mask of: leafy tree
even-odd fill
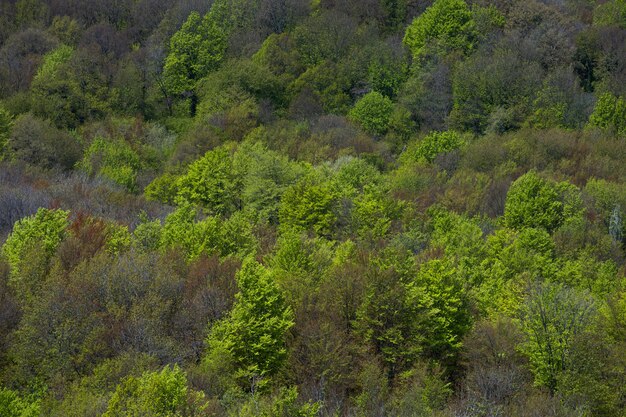
[[[421,140],[410,143],[401,157],[402,161],[417,161],[424,160],[428,162],[433,162],[438,155],[453,151],[463,146],[465,142],[459,133],[452,131],[444,132],[433,132],[429,134]]]
[[[598,4],[595,9],[593,15],[593,23],[597,26],[610,26],[615,25],[621,27],[622,29],[626,29],[626,2],[623,0],[611,0],[606,2]]]
[[[544,283],[536,288],[530,295],[522,310],[522,328],[528,338],[522,349],[529,357],[531,368],[535,377],[535,385],[544,386],[554,393],[557,387],[559,377],[567,365],[569,352],[575,337],[586,330],[594,313],[594,303],[591,298],[574,290],[554,284]]]
[[[163,73],[168,89],[178,95],[188,94],[191,99],[190,112],[194,116],[197,103],[197,97],[195,92],[196,82],[218,67],[223,59],[227,43],[226,35],[220,25],[208,13],[203,19],[195,10],[189,16],[181,28],[172,37],[170,41],[170,52],[165,61]]]
[[[465,53],[474,48],[476,33],[475,24],[471,10],[463,0],[437,0],[408,26],[403,40],[416,58],[424,57],[430,51],[437,53],[447,53],[457,50]]]
[[[279,211],[279,219],[281,227],[302,230],[311,230],[321,236],[327,237],[332,234],[337,217],[334,211],[338,196],[331,182],[324,179],[320,173],[312,172],[301,179],[285,191]]]
[[[160,236],[160,246],[164,248],[178,248],[186,255],[188,259],[196,259],[204,252],[209,252],[216,251],[219,244],[218,225],[216,218],[209,217],[201,222],[197,222],[197,213],[193,206],[188,204],[184,204],[166,217]]]
[[[293,311],[286,305],[284,296],[274,281],[270,272],[261,265],[251,260],[247,260],[237,275],[237,282],[240,290],[236,297],[236,302],[227,318],[213,325],[207,338],[208,349],[205,361],[221,361],[220,356],[225,355],[231,358],[236,370],[236,377],[242,381],[245,386],[255,385],[260,377],[262,384],[278,372],[287,356],[285,343],[287,331],[294,325]]]
[[[109,402],[107,410],[103,415],[104,417],[129,416],[170,417],[202,415],[202,412],[206,406],[203,393],[188,390],[186,374],[175,364],[173,367],[166,366],[159,372],[147,372],[138,378],[131,376],[126,378],[118,385]]]
[[[241,188],[240,179],[233,167],[233,146],[224,145],[207,152],[204,156],[190,165],[185,174],[177,180],[178,198],[193,204],[197,204],[207,209],[210,213],[221,214],[228,214],[240,207],[239,193]]]
[[[422,352],[426,336],[423,329],[429,319],[427,308],[421,302],[425,294],[413,284],[405,279],[395,270],[372,267],[368,273],[368,286],[363,302],[358,310],[355,325],[357,331],[381,358],[387,372],[387,376],[391,379],[410,368]]]
[[[40,411],[41,406],[40,401],[21,397],[19,393],[6,388],[0,388],[0,415],[7,417],[35,417],[40,415],[41,409]]]
[[[56,128],[49,121],[40,119],[30,114],[24,114],[15,119],[8,142],[7,151],[9,158],[23,161],[48,169],[57,169],[68,170],[72,169],[81,157],[81,145],[77,138],[65,131]]]
[[[6,258],[11,269],[11,277],[17,277],[23,265],[28,262],[27,256],[28,251],[36,247],[43,252],[48,259],[50,259],[65,235],[68,224],[68,211],[40,208],[35,215],[23,219],[19,221],[14,225],[13,230],[2,247],[2,253]]]
[[[530,171],[516,180],[511,186],[507,195],[505,206],[504,220],[506,225],[512,228],[519,229],[526,227],[542,227],[549,231],[553,231],[563,223],[563,202],[560,201],[559,194],[554,184],[547,181],[542,178],[534,171]]]
[[[613,94],[607,92],[600,96],[593,111],[589,119],[589,125],[595,127],[606,130],[619,136],[623,136],[626,135],[626,102],[623,98],[614,96]]]
[[[393,104],[391,100],[378,92],[374,91],[367,94],[361,98],[349,112],[349,117],[361,125],[366,132],[379,136],[382,136],[387,132],[391,115],[393,111]]]
[[[136,191],[137,183],[137,174],[141,166],[141,162],[139,156],[131,146],[124,139],[113,140],[109,140],[99,137],[94,140],[86,151],[82,160],[78,166],[90,175],[98,175],[108,179],[124,187],[130,191]]]

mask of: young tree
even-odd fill
[[[165,60],[164,69],[165,84],[172,93],[190,98],[190,115],[195,115],[198,98],[195,89],[198,81],[212,71],[218,68],[223,59],[227,44],[227,37],[220,25],[208,14],[203,18],[196,12],[192,12],[178,32],[173,35],[170,41],[170,52]]]
[[[237,280],[240,290],[236,297],[236,302],[228,317],[213,325],[207,338],[208,351],[205,359],[208,363],[225,360],[224,355],[231,360],[236,370],[236,376],[241,382],[254,390],[260,378],[262,384],[278,372],[287,356],[285,344],[286,333],[294,324],[293,310],[286,304],[285,299],[269,271],[255,261],[247,260],[237,275]]]
[[[430,52],[441,53],[445,54],[457,50],[465,53],[473,48],[477,36],[474,19],[471,10],[464,0],[436,0],[426,11],[415,19],[407,28],[404,41],[416,58],[421,58]]]
[[[384,96],[378,92],[374,91],[367,94],[361,98],[349,112],[350,118],[360,124],[364,130],[373,135],[382,136],[387,132],[391,115],[393,111],[393,102],[389,98]]]
[[[534,289],[529,296],[523,308],[521,317],[522,329],[527,337],[526,343],[522,345],[524,351],[528,356],[532,370],[535,376],[535,385],[544,386],[553,394],[556,390],[559,377],[566,367],[569,353],[575,337],[586,331],[595,310],[593,299],[572,289],[555,284],[543,283]]]

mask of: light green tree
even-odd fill
[[[40,415],[40,401],[38,400],[21,397],[18,392],[5,388],[0,388],[0,414],[4,417],[35,417]]]
[[[589,125],[595,127],[606,130],[619,136],[626,136],[626,101],[624,98],[615,96],[612,94],[607,92],[600,96],[592,113],[589,119]]]
[[[196,12],[192,12],[180,29],[172,37],[170,41],[170,51],[165,61],[164,68],[164,77],[167,88],[176,95],[187,95],[191,99],[190,112],[194,116],[197,103],[197,96],[195,90],[198,80],[219,67],[223,59],[227,44],[227,37],[220,25],[208,14],[203,18]]]
[[[407,29],[403,40],[416,58],[422,57],[430,51],[438,53],[445,53],[456,50],[467,52],[473,48],[477,34],[475,24],[471,10],[463,0],[436,0],[425,12],[414,19]]]
[[[563,202],[560,200],[558,191],[554,184],[542,178],[534,171],[530,171],[516,180],[511,186],[507,195],[505,206],[504,221],[507,226],[515,229],[519,229],[529,227],[541,227],[551,232],[563,223]]]
[[[349,112],[349,117],[362,126],[364,130],[373,135],[381,136],[385,134],[389,126],[389,121],[393,111],[393,102],[387,97],[376,91],[372,91],[361,98]]]
[[[207,152],[204,156],[190,165],[186,173],[177,180],[178,198],[183,201],[202,206],[211,214],[229,214],[240,207],[240,192],[241,188],[240,179],[233,167],[233,147],[224,145]]]
[[[1,249],[8,262],[11,269],[11,276],[13,281],[18,276],[23,265],[28,262],[27,253],[35,248],[43,253],[45,257],[49,259],[54,253],[59,244],[65,236],[67,227],[69,223],[68,220],[69,211],[40,208],[35,215],[24,218],[16,222],[11,233],[8,237]]]
[[[529,359],[537,386],[544,386],[554,393],[557,387],[559,377],[566,367],[569,352],[575,337],[586,330],[595,312],[594,300],[585,294],[563,286],[546,282],[539,285],[531,292],[522,310],[521,321],[523,330],[527,336],[527,340],[522,349]]]
[[[188,389],[186,373],[176,365],[172,367],[166,366],[159,372],[146,372],[139,378],[131,376],[124,379],[117,387],[108,404],[107,410],[102,416],[106,417],[176,417],[201,415],[206,406],[204,399],[204,394]]]
[[[284,296],[274,281],[272,274],[263,266],[248,258],[237,275],[237,281],[239,288],[235,304],[228,317],[213,325],[207,338],[208,351],[205,359],[208,363],[225,360],[222,356],[226,355],[232,362],[236,371],[236,376],[244,386],[253,390],[260,384],[264,384],[279,371],[287,356],[285,341],[286,333],[294,324],[294,315],[292,309],[286,304]]]

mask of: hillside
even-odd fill
[[[0,416],[271,417],[460,417],[626,417],[626,0],[0,0]]]

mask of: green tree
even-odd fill
[[[137,176],[138,172],[141,167],[141,162],[139,156],[133,148],[123,139],[113,140],[108,140],[104,138],[98,137],[91,143],[79,165],[80,168],[84,170],[90,175],[98,175],[114,182],[122,186],[131,191],[136,191],[137,185]]]
[[[12,231],[2,247],[2,253],[6,258],[11,269],[11,277],[17,277],[23,265],[28,262],[27,254],[30,249],[37,248],[43,252],[48,259],[51,258],[59,244],[65,236],[68,223],[68,211],[40,208],[35,215],[24,218],[15,223]]]
[[[326,237],[330,236],[334,230],[337,217],[334,210],[338,199],[338,195],[331,182],[322,177],[321,173],[313,172],[298,181],[295,185],[286,190],[281,201],[279,212],[279,219],[281,227],[302,230],[312,230],[319,235]]]
[[[464,145],[465,141],[459,133],[452,131],[444,132],[433,132],[429,134],[421,140],[410,143],[405,151],[401,156],[401,160],[406,161],[417,161],[424,160],[428,162],[433,162],[438,155],[456,150]]]
[[[542,178],[534,171],[530,171],[516,180],[511,186],[507,194],[505,205],[504,221],[507,226],[515,229],[519,229],[529,227],[541,227],[549,231],[553,231],[561,225],[563,221],[563,215],[564,205],[560,200],[558,191],[554,184]]]
[[[446,53],[457,50],[465,53],[473,48],[477,34],[472,12],[464,0],[436,0],[426,11],[413,20],[406,30],[404,41],[416,58],[422,57],[430,51],[437,53]]]
[[[586,331],[595,310],[593,299],[583,293],[579,293],[575,290],[555,284],[543,283],[534,289],[529,296],[523,308],[521,317],[522,329],[527,337],[527,341],[523,344],[522,349],[528,356],[535,379],[535,385],[544,386],[554,393],[557,388],[558,379],[567,366],[569,353],[576,336]]]
[[[589,126],[596,127],[608,131],[619,136],[626,136],[626,101],[621,97],[614,96],[613,94],[607,92],[600,96],[592,113],[589,119]]]
[[[5,388],[0,388],[0,414],[4,417],[35,417],[40,415],[40,401],[21,397],[18,392]]]
[[[139,378],[131,376],[124,379],[117,387],[108,404],[107,410],[102,417],[176,417],[201,415],[205,407],[204,394],[187,389],[187,376],[176,364],[173,367],[166,366],[159,372],[146,372]]]
[[[626,1],[622,0],[611,0],[602,3],[598,3],[594,11],[593,18],[593,22],[595,26],[618,26],[625,30],[626,26]]]
[[[364,130],[373,135],[381,136],[385,134],[389,127],[390,118],[393,112],[393,103],[390,98],[383,96],[380,92],[373,91],[362,97],[349,112],[349,117],[362,126]]]
[[[13,119],[11,115],[4,108],[0,106],[0,162],[5,158],[6,149],[10,135],[11,130],[13,123]]]
[[[207,338],[208,351],[204,361],[223,361],[222,356],[227,355],[235,366],[236,376],[246,387],[265,382],[279,371],[287,356],[285,341],[287,331],[294,325],[293,311],[286,304],[284,296],[274,281],[272,274],[260,264],[249,259],[244,264],[236,276],[239,288],[233,308],[228,317],[214,324]]]
[[[190,112],[194,116],[197,103],[197,96],[195,90],[198,81],[212,71],[218,68],[223,59],[227,44],[227,37],[219,23],[212,19],[209,13],[203,19],[198,13],[193,11],[182,26],[172,37],[170,41],[170,51],[165,61],[163,72],[167,88],[176,95],[186,95],[190,97]]]
[[[240,193],[241,188],[240,179],[233,166],[233,146],[224,145],[207,152],[204,156],[193,163],[189,166],[186,173],[177,180],[178,198],[184,201],[204,207],[212,214],[230,214],[241,206]]]

